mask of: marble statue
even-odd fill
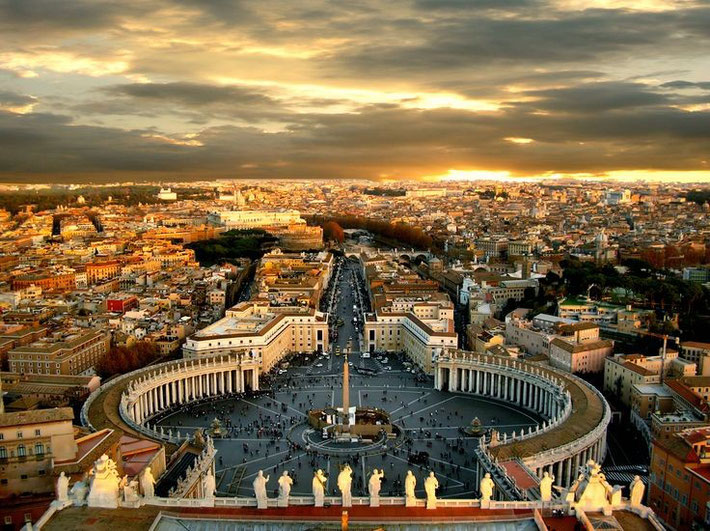
[[[565,501],[569,504],[571,508],[577,508],[591,512],[601,512],[607,515],[611,515],[613,506],[621,504],[621,489],[612,487],[607,481],[603,473],[599,464],[590,459],[586,464],[582,472],[572,485],[564,493]]]
[[[415,490],[417,481],[414,475],[411,470],[408,469],[404,484],[405,486],[405,506],[409,507],[416,505],[416,499]]]
[[[143,472],[140,476],[140,486],[142,491],[145,498],[153,498],[155,495],[154,488],[155,484],[155,480],[152,474],[151,467],[146,467]]]
[[[481,479],[479,488],[481,495],[481,501],[485,502],[490,501],[493,495],[493,490],[495,485],[493,481],[490,476],[490,473],[486,473],[482,479]]]
[[[293,479],[289,475],[288,471],[284,471],[278,481],[279,488],[278,507],[287,507],[289,502],[290,491],[293,484]]]
[[[56,498],[58,502],[65,503],[69,501],[68,490],[69,492],[69,479],[64,472],[61,473],[57,480],[56,489]]]
[[[257,505],[258,509],[266,509],[268,504],[267,494],[266,489],[266,484],[268,483],[270,476],[264,477],[263,470],[259,470],[253,482],[253,487],[255,495],[257,501]]]
[[[642,505],[643,498],[645,490],[645,486],[643,482],[640,477],[636,475],[633,480],[630,484],[629,488],[630,494],[630,502],[631,506],[638,507]]]
[[[70,494],[70,498],[75,506],[81,506],[85,504],[88,492],[88,488],[87,484],[83,481],[78,481],[71,487]]]
[[[384,470],[379,470],[375,468],[369,480],[368,485],[368,490],[370,498],[370,506],[377,507],[379,506],[379,495],[381,488],[381,482],[384,475]]]
[[[96,460],[92,468],[89,473],[90,477],[89,493],[87,502],[90,507],[117,508],[119,499],[119,487],[120,479],[116,469],[115,463],[104,453],[100,458]]]
[[[339,474],[337,480],[337,486],[341,493],[343,507],[351,507],[352,505],[351,487],[352,481],[352,468],[346,463]]]
[[[205,444],[205,438],[204,431],[202,428],[198,428],[194,431],[193,440],[196,446],[204,446]]]
[[[315,473],[312,482],[312,489],[315,500],[315,507],[323,507],[324,501],[325,490],[327,478],[322,470],[318,469]]]
[[[426,501],[426,509],[436,509],[437,502],[436,495],[436,491],[439,487],[439,483],[432,470],[429,475],[424,482],[424,486],[427,498]]]
[[[215,497],[216,485],[216,481],[211,469],[209,469],[206,475],[203,477],[202,482],[203,498],[208,499],[212,499]]]
[[[138,492],[139,488],[138,480],[128,480],[128,476],[124,476],[121,481],[121,485],[123,492],[123,498],[124,502],[129,503],[134,503],[139,500],[139,496]]]
[[[543,477],[540,482],[540,487],[541,499],[543,502],[547,502],[551,501],[552,497],[552,488],[555,478],[546,471],[543,473]]]

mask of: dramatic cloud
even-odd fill
[[[703,1],[547,0],[424,0],[342,3],[312,0],[298,2],[211,0],[102,1],[0,0],[0,179],[97,179],[178,177],[415,177],[446,174],[451,170],[507,171],[516,176],[650,170],[707,172],[710,135],[710,59],[705,51],[710,43],[710,7]]]

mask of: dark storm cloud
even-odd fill
[[[531,7],[536,5],[540,5],[541,2],[537,0],[415,0],[413,4],[417,9],[432,10],[465,10],[467,11],[479,9],[504,10],[516,10],[525,7]]]
[[[387,76],[494,65],[501,68],[524,64],[533,65],[594,61],[621,52],[630,54],[639,49],[661,46],[688,49],[690,39],[707,39],[709,30],[691,22],[694,15],[704,20],[710,16],[708,9],[694,9],[679,13],[657,13],[591,9],[584,11],[544,18],[494,18],[476,15],[474,11],[458,17],[443,18],[435,24],[421,23],[421,33],[409,35],[398,43],[366,43],[359,47],[347,48],[331,58],[327,66],[377,74]]]
[[[639,83],[609,82],[599,82],[558,89],[538,90],[526,91],[524,95],[539,98],[539,100],[525,105],[543,110],[579,113],[598,113],[603,111],[637,107],[654,106],[667,104],[671,101],[669,96],[651,91],[647,86]]]
[[[115,85],[104,89],[108,94],[127,96],[138,99],[174,103],[179,103],[183,105],[196,107],[218,103],[224,103],[244,105],[276,105],[276,101],[261,92],[247,88],[231,86],[221,86],[184,82],[174,82],[172,83],[142,83]]]
[[[209,127],[191,139],[203,145],[173,144],[156,130],[122,130],[114,128],[73,125],[69,118],[45,114],[16,115],[0,112],[0,175],[9,180],[22,174],[85,175],[102,174],[144,176],[323,177],[348,177],[375,178],[383,174],[405,176],[441,173],[441,168],[472,167],[509,170],[521,174],[551,171],[574,172],[643,168],[664,169],[695,169],[706,155],[710,139],[709,112],[690,113],[670,107],[647,106],[633,107],[623,106],[588,116],[585,120],[576,120],[552,113],[548,115],[533,114],[514,107],[501,113],[478,114],[455,109],[421,110],[375,105],[347,114],[299,114],[284,132],[266,133],[256,128],[231,126]],[[506,141],[506,137],[534,138],[533,144],[517,145]]]
[[[10,91],[0,89],[0,107],[19,107],[31,104],[37,101],[34,97]]]
[[[383,174],[407,177],[440,174],[451,168],[507,170],[520,174],[547,172],[594,172],[623,169],[701,169],[710,147],[710,113],[684,110],[710,101],[710,85],[698,71],[710,38],[710,8],[683,7],[662,12],[645,12],[639,9],[558,9],[553,2],[530,0],[437,0],[337,2],[303,0],[298,2],[210,0],[102,1],[0,0],[0,66],[15,74],[0,79],[0,109],[16,110],[33,105],[33,115],[0,111],[0,173],[6,180],[28,175],[184,176],[303,177],[377,177]],[[499,111],[473,112],[446,106],[467,107],[466,97],[497,104]],[[525,145],[505,140],[512,137],[533,139]]]
[[[108,0],[0,0],[0,29],[7,32],[28,34],[36,30],[49,31],[62,30],[70,31],[81,30],[94,30],[112,26],[129,14],[143,15],[151,11],[150,3],[139,3],[128,0],[121,2],[116,2]]]
[[[698,88],[704,90],[710,90],[710,82],[694,82],[679,80],[667,82],[660,85],[660,87],[665,88],[687,89],[694,88]]]

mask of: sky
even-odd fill
[[[230,1],[226,0],[0,0],[0,181],[29,182],[229,178],[292,178],[431,179],[567,177],[710,181],[710,0],[357,0]]]

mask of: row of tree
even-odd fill
[[[120,201],[127,206],[134,206],[140,204],[154,204],[162,202],[157,197],[159,187],[147,185],[118,185],[107,187],[93,187],[89,186],[71,189],[65,188],[53,188],[37,190],[24,190],[0,193],[0,205],[14,215],[22,211],[25,205],[35,205],[35,212],[54,209],[61,205],[75,205],[79,196],[84,197],[84,206],[96,207],[105,203],[109,197]],[[212,193],[195,187],[194,189],[181,189],[179,194],[181,199],[197,199],[209,197]]]
[[[264,255],[264,249],[276,242],[277,238],[262,230],[254,229],[250,230],[233,230],[222,234],[217,238],[194,242],[186,245],[186,247],[194,250],[196,258],[201,265],[206,267],[225,262],[233,262],[241,258],[257,259]]]
[[[152,342],[141,341],[129,347],[121,346],[114,346],[109,351],[96,365],[96,370],[98,375],[105,379],[115,375],[126,373],[146,366],[158,359],[159,353],[157,346]]]
[[[403,223],[391,223],[387,221],[357,216],[345,215],[328,217],[322,216],[314,216],[308,219],[309,223],[323,227],[325,237],[325,227],[326,223],[331,222],[336,223],[338,227],[348,229],[358,229],[365,230],[381,237],[398,242],[405,246],[410,246],[415,248],[429,250],[433,244],[433,239],[420,228]],[[328,230],[332,230],[332,225]]]

